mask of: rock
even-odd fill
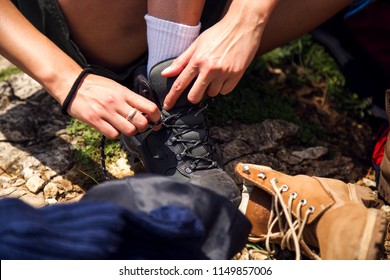
[[[290,165],[295,165],[300,164],[303,160],[303,158],[295,155],[291,153],[289,153],[284,149],[282,150],[281,150],[276,154],[277,158],[281,160],[281,161],[286,163]]]
[[[46,199],[50,199],[51,198],[56,199],[59,192],[59,190],[57,184],[55,183],[50,182],[44,187],[43,192]]]
[[[118,160],[111,164],[107,165],[107,168],[108,172],[116,178],[122,178],[128,176],[134,175],[134,173],[131,169],[130,165],[128,163],[127,159],[124,157],[120,157]]]
[[[318,159],[327,154],[328,153],[328,149],[325,147],[313,147],[298,151],[293,151],[291,154],[303,160],[309,160]]]
[[[29,180],[30,178],[34,176],[34,169],[28,167],[28,168],[23,169],[21,174],[23,175],[25,180]]]
[[[13,64],[2,56],[0,56],[0,71],[4,69],[6,69],[12,66],[13,66]]]
[[[26,100],[27,99],[39,91],[43,89],[41,85],[26,74],[24,73],[20,73],[22,74],[14,75],[10,78],[9,82],[12,88],[15,96],[22,100]]]
[[[9,174],[16,174],[20,172],[21,163],[23,160],[24,153],[19,149],[13,145],[9,143],[5,142],[0,142],[0,169],[4,170],[5,171]],[[0,133],[0,139],[1,137],[1,131]]]
[[[19,187],[25,184],[26,182],[26,180],[19,178],[17,178],[16,181],[11,184],[12,187]]]
[[[58,203],[58,201],[56,199],[52,198],[48,198],[47,200],[46,198],[46,203],[50,205],[53,205]]]
[[[43,188],[45,181],[38,176],[36,175],[33,176],[27,180],[26,185],[26,186],[29,190],[31,192],[35,194],[37,193]]]
[[[295,137],[298,131],[298,126],[292,123],[286,121],[280,120],[266,120],[261,123],[243,127],[242,135],[248,138],[248,142],[259,151],[265,151],[277,149],[278,146],[280,146],[280,142],[287,143],[291,138]]]
[[[27,190],[15,187],[7,187],[9,188],[1,189],[0,192],[0,197],[15,198],[19,198],[27,194],[28,192]]]
[[[37,194],[27,193],[26,194],[26,195],[21,196],[19,199],[32,206],[37,208],[45,206],[47,204],[42,193]]]
[[[12,193],[16,191],[17,190],[19,189],[17,187],[13,187],[9,186],[8,187],[1,189],[0,190],[0,198],[6,197],[10,197]]]
[[[224,164],[230,161],[241,157],[247,155],[253,154],[254,151],[251,146],[250,146],[244,141],[240,139],[235,139],[225,144],[221,145],[220,148],[221,149],[224,156],[223,157],[223,162]]]

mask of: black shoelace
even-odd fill
[[[211,157],[215,151],[215,149],[208,140],[208,131],[203,139],[195,140],[185,139],[181,136],[192,131],[195,129],[200,129],[209,130],[203,125],[205,124],[191,126],[183,124],[177,125],[175,122],[186,115],[190,114],[194,114],[194,116],[206,110],[210,103],[214,99],[209,99],[196,106],[192,106],[187,110],[178,112],[168,116],[161,115],[161,120],[155,123],[150,123],[148,129],[144,133],[150,132],[153,126],[161,124],[167,128],[172,130],[172,136],[170,140],[172,144],[177,143],[182,143],[185,148],[180,154],[176,155],[178,160],[185,158],[189,158],[192,163],[186,170],[187,174],[197,170],[211,169],[218,166],[216,161],[212,160]],[[100,146],[100,156],[103,175],[106,181],[110,179],[108,173],[106,163],[106,155],[105,153],[106,137],[102,135]],[[207,146],[206,151],[210,151],[203,155],[196,155],[192,153],[195,148],[202,146]]]

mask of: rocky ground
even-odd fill
[[[69,117],[61,115],[59,106],[39,85],[25,74],[16,74],[0,83],[0,197],[18,198],[35,207],[40,207],[50,204],[77,201],[86,190],[87,186],[80,185],[80,176],[87,176],[79,168],[75,158],[75,139],[65,132]],[[249,125],[233,122],[223,126],[215,126],[210,129],[216,142],[217,148],[222,154],[225,168],[240,185],[240,180],[233,172],[234,166],[238,161],[268,165],[277,170],[291,174],[305,174],[340,179],[346,182],[355,182],[376,191],[373,171],[370,168],[370,155],[373,131],[367,123],[349,118],[347,115],[336,112],[308,94],[302,94],[300,104],[302,112],[330,129],[333,135],[328,142],[322,145],[308,148],[298,145],[298,126],[289,122],[272,119],[256,124]],[[117,177],[135,174],[125,157],[122,157],[108,167],[110,173]],[[390,209],[379,198],[375,207],[382,208],[387,211],[390,220]],[[390,259],[390,235],[389,233],[385,244],[386,258]],[[0,69],[11,66],[6,60],[0,58]],[[244,259],[249,255],[243,254]]]

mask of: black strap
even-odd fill
[[[67,112],[69,105],[73,99],[78,90],[79,86],[86,74],[91,73],[93,73],[93,69],[88,67],[86,68],[84,68],[75,81],[70,90],[61,107],[61,113],[64,115],[68,115],[68,112]]]

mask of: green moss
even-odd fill
[[[2,70],[0,70],[0,81],[3,81],[9,79],[12,75],[21,73],[21,70],[13,66]]]
[[[95,183],[103,180],[103,174],[102,172],[100,148],[101,146],[102,136],[98,131],[84,123],[76,119],[72,119],[67,126],[67,133],[76,138],[76,145],[75,158],[78,164],[78,172],[85,174],[85,180],[89,181],[92,179]],[[117,160],[120,156],[121,150],[119,142],[115,140],[106,140],[104,150],[106,157],[106,164]]]
[[[345,86],[345,79],[337,64],[322,46],[313,41],[310,36],[306,35],[282,47],[276,49],[254,60],[238,85],[233,92],[226,96],[218,97],[210,109],[209,116],[212,124],[223,125],[230,120],[235,120],[245,123],[255,123],[270,119],[282,119],[297,124],[300,128],[299,133],[301,144],[310,146],[319,144],[328,137],[328,131],[307,119],[300,119],[295,105],[296,99],[295,91],[303,87],[323,91],[324,96],[337,108],[350,114],[356,116],[364,117],[371,100],[363,100],[356,94],[348,90]],[[270,69],[278,70],[281,74],[274,74]],[[277,80],[283,76],[282,82]]]

